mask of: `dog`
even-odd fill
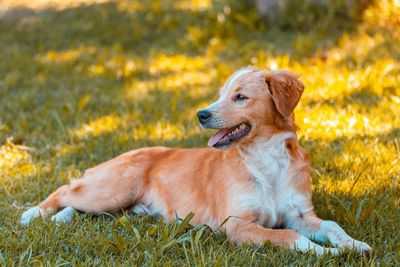
[[[72,180],[69,185],[63,185],[37,206],[31,208],[22,214],[20,224],[27,226],[35,218],[60,210],[50,218],[58,224],[72,221],[75,210],[97,214],[103,212],[113,213],[127,208],[140,215],[157,214],[172,222],[178,216],[182,218],[193,212],[192,225],[206,224],[216,230],[225,221],[220,230],[225,231],[230,240],[239,245],[245,243],[260,245],[270,241],[273,245],[301,251],[312,251],[319,255],[325,253],[338,254],[345,248],[368,254],[372,251],[369,245],[351,238],[336,222],[319,219],[313,210],[310,176],[311,169],[308,155],[298,142],[293,112],[305,88],[298,75],[288,71],[265,71],[252,67],[246,67],[232,74],[220,90],[219,100],[197,112],[199,123],[203,128],[218,129],[217,133],[208,140],[208,148],[193,148],[187,149],[159,147],[142,148],[125,153],[113,159],[87,170],[82,178]],[[309,240],[328,241],[335,247],[328,249]]]

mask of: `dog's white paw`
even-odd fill
[[[306,252],[312,252],[318,255],[329,254],[333,255],[337,255],[341,252],[336,248],[326,248],[319,245],[313,242],[307,238],[303,236],[301,236],[294,242],[294,246],[293,248],[299,251]]]
[[[355,246],[355,249],[358,251],[365,253],[366,255],[370,255],[371,253],[371,248],[367,243],[359,241],[355,241],[357,242]]]
[[[371,247],[367,244],[363,242],[355,240],[346,233],[336,222],[330,221],[324,221],[321,225],[322,231],[326,233],[326,235],[331,243],[340,250],[347,249],[353,250],[364,253],[368,255],[371,253]]]
[[[371,248],[367,243],[363,242],[354,239],[351,239],[347,240],[341,244],[338,245],[342,248],[353,249],[359,252],[365,253],[366,255],[370,255],[371,253]]]
[[[57,222],[56,223],[57,225],[63,223],[68,223],[72,221],[74,214],[75,209],[73,208],[74,207],[68,206],[51,217],[51,221]]]
[[[19,221],[20,224],[24,226],[28,226],[32,220],[40,216],[44,213],[42,209],[38,206],[35,206],[22,213],[21,218]]]

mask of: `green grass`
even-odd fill
[[[272,24],[261,23],[249,6],[250,1],[197,1],[191,6],[185,1],[115,1],[100,3],[89,1],[87,5],[75,5],[70,1],[43,6],[43,1],[21,1],[25,6],[19,7],[7,0],[0,17],[0,265],[68,265],[72,264],[133,265],[299,265],[400,265],[400,259],[400,172],[400,34],[398,1],[377,1],[365,9],[345,7],[345,1],[329,1],[329,7],[306,6],[295,0],[288,9],[288,15]],[[217,98],[218,88],[233,71],[250,64],[266,69],[282,68],[302,73],[306,90],[296,111],[297,121],[301,128],[300,143],[310,153],[315,171],[312,176],[314,209],[321,218],[337,221],[351,236],[371,244],[375,253],[369,258],[348,252],[338,256],[318,257],[286,250],[266,245],[262,247],[248,246],[239,247],[227,242],[224,233],[215,233],[207,227],[182,227],[151,217],[140,218],[133,214],[99,215],[78,214],[72,223],[58,227],[46,221],[36,220],[26,229],[17,224],[20,215],[27,208],[36,204],[69,179],[81,176],[85,169],[132,149],[147,146],[204,147],[212,132],[198,128],[195,112]]]

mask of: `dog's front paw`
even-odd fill
[[[299,251],[306,252],[312,252],[316,254],[317,255],[329,254],[333,255],[337,255],[341,252],[336,248],[326,248],[316,244],[307,238],[303,236],[300,236],[294,243],[294,244],[293,248]]]
[[[37,206],[33,207],[22,213],[21,218],[19,221],[20,224],[24,226],[28,226],[32,220],[40,216],[43,212],[43,211],[40,207]]]
[[[368,257],[371,253],[371,248],[367,243],[363,242],[353,239],[349,239],[341,246],[349,249],[353,249],[357,251],[366,254]]]
[[[324,221],[321,225],[327,236],[330,242],[336,247],[342,250],[347,249],[354,250],[358,252],[364,253],[367,255],[371,255],[371,247],[367,244],[363,242],[356,240],[351,237],[336,223],[332,221]]]

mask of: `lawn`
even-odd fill
[[[400,265],[400,1],[383,0],[372,2],[366,8],[345,6],[347,1],[328,1],[329,6],[312,6],[293,0],[285,16],[272,23],[261,22],[251,7],[251,1],[206,0],[96,1],[85,1],[5,0],[0,3],[0,262],[2,266],[20,265],[153,265],[311,265]],[[27,228],[20,227],[17,222],[22,212],[42,200],[58,187],[73,178],[82,176],[84,170],[129,150],[145,146],[204,147],[213,131],[199,129],[195,113],[217,98],[218,89],[232,72],[249,64],[264,69],[288,69],[302,74],[306,89],[295,113],[301,145],[308,151],[313,162],[313,201],[316,212],[322,218],[337,221],[350,235],[371,245],[374,253],[368,258],[350,251],[338,256],[322,256],[293,252],[268,245],[238,247],[228,242],[224,233],[217,233],[205,226],[179,225],[148,216],[142,218],[127,212],[116,215],[104,214],[97,216],[77,214],[72,224],[57,226],[47,220],[36,220]]]

